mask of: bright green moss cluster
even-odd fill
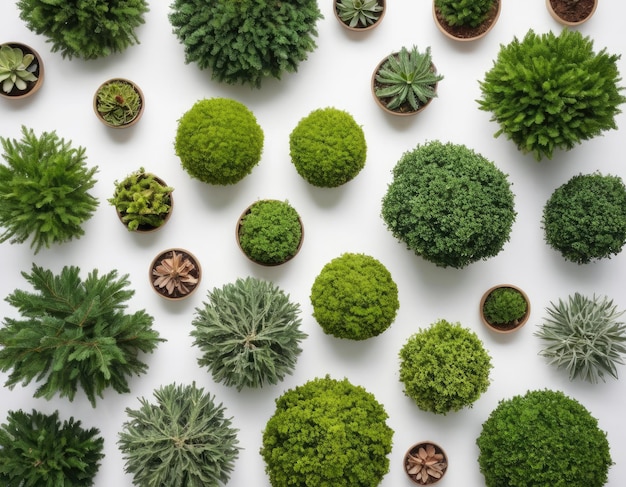
[[[504,287],[493,290],[485,300],[483,307],[483,312],[485,317],[489,323],[498,324],[504,324],[514,322],[522,318],[526,313],[528,308],[527,303],[522,294],[518,290],[511,288]]]

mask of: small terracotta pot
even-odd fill
[[[333,0],[333,11],[338,22],[345,28],[350,31],[357,32],[364,32],[372,30],[380,24],[386,12],[386,0],[378,0],[378,4],[382,6],[383,9],[380,13],[379,17],[374,23],[367,26],[361,27],[358,26],[352,27],[341,19],[338,13],[337,4],[337,0]]]
[[[202,270],[198,260],[190,251],[180,248],[170,248],[159,253],[151,262],[149,270],[149,279],[152,289],[160,296],[169,300],[180,300],[188,298],[199,287],[202,276]],[[179,286],[175,286],[172,293],[169,293],[165,286],[160,286],[155,283],[155,279],[159,277],[154,271],[160,265],[164,259],[172,258],[174,253],[182,255],[182,260],[189,259],[193,265],[193,269],[188,272],[196,281],[194,284],[183,284],[188,291],[182,293]]]
[[[406,452],[403,459],[403,470],[411,482],[416,485],[430,485],[438,483],[444,477],[448,467],[448,457],[444,450],[437,443],[430,441],[422,441],[411,446]],[[428,445],[433,445],[436,454],[443,455],[443,459],[439,461],[446,466],[442,469],[441,476],[438,478],[432,475],[428,476],[426,481],[422,481],[422,478],[418,475],[409,473],[412,465],[409,462],[409,455],[418,456],[419,448],[424,448]]]
[[[97,117],[102,123],[111,128],[122,129],[130,127],[136,124],[141,118],[143,114],[145,106],[145,98],[143,93],[139,86],[134,82],[124,78],[113,78],[106,81],[100,85],[94,94],[93,101],[93,108]],[[119,82],[129,83],[139,95],[140,99],[140,105],[139,110],[135,117],[129,122],[125,124],[117,125],[110,123],[104,119],[98,110],[98,106],[97,99],[100,89],[111,82]]]
[[[592,9],[584,19],[576,21],[571,21],[567,20],[559,15],[554,9],[552,5],[551,0],[546,0],[546,7],[548,11],[552,18],[561,24],[566,26],[573,27],[580,25],[588,20],[592,17],[596,10],[598,4],[598,0],[594,0]]]
[[[505,334],[512,333],[523,327],[529,319],[531,311],[531,303],[526,293],[518,287],[510,284],[499,284],[488,289],[483,295],[480,301],[479,308],[479,312],[481,320],[486,327],[495,332]],[[507,324],[494,324],[488,321],[484,315],[483,310],[485,302],[491,293],[498,288],[509,288],[515,290],[520,293],[526,302],[527,308],[525,315],[515,323]]]
[[[170,201],[170,208],[161,225],[157,227],[145,226],[140,226],[133,232],[142,233],[149,233],[154,232],[161,229],[169,220],[172,214],[174,207],[174,200],[173,195],[170,191],[169,195]],[[168,187],[164,180],[153,174],[154,180],[164,187]],[[120,211],[116,207],[116,213],[121,223],[126,227],[127,227],[126,223],[122,219],[122,215]],[[150,175],[147,172],[146,175]]]
[[[0,95],[5,98],[15,100],[27,98],[36,93],[41,87],[44,81],[44,65],[41,57],[35,49],[25,44],[17,42],[6,42],[1,45],[7,45],[11,47],[21,49],[24,54],[32,54],[35,58],[37,66],[33,74],[37,77],[37,80],[33,82],[29,82],[29,84],[25,90],[19,90],[14,87],[11,92],[7,93],[0,89]]]
[[[439,30],[448,38],[456,41],[465,42],[471,42],[482,38],[488,34],[493,28],[499,18],[501,7],[501,0],[496,0],[496,4],[495,7],[497,10],[490,25],[484,30],[481,25],[475,28],[476,34],[474,35],[469,35],[462,37],[454,34],[455,28],[441,22],[437,13],[437,9],[435,5],[435,0],[432,0],[432,12],[435,23]],[[467,34],[472,34],[469,30]]]

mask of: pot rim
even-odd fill
[[[559,16],[553,8],[550,0],[546,0],[546,6],[549,13],[553,19],[562,25],[573,27],[578,26],[584,23],[590,19],[594,14],[597,8],[598,4],[598,0],[594,0],[593,6],[591,11],[588,16],[583,19],[579,21],[575,22],[568,21],[563,18]]]

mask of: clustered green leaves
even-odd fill
[[[17,4],[21,18],[30,30],[48,37],[53,52],[60,51],[64,57],[72,58],[95,59],[123,51],[128,47],[139,42],[134,30],[144,23],[144,14],[149,10],[146,0],[74,0],[70,2],[63,0],[18,0]]]
[[[0,48],[0,81],[2,84],[2,91],[7,94],[12,92],[14,88],[19,91],[25,91],[39,78],[34,74],[38,67],[37,62],[35,62],[35,56],[31,53],[25,53],[18,47],[12,47],[9,45],[2,45]]]
[[[381,334],[394,322],[399,306],[398,288],[387,268],[379,260],[365,254],[345,253],[326,264],[314,281],[310,297],[313,308],[313,315],[325,333],[341,338],[356,340],[363,340]]]
[[[598,428],[598,422],[582,404],[559,391],[536,390],[501,401],[483,424],[481,432],[476,442],[480,450],[478,462],[487,487],[511,486],[524,487],[544,486],[563,487],[573,487],[602,486],[607,482],[608,470],[612,463],[606,434]]]
[[[20,411],[9,411],[7,421],[0,426],[0,481],[4,487],[23,487],[27,486],[48,487],[89,487],[93,485],[94,478],[100,468],[100,460],[104,457],[103,450],[104,441],[97,428],[83,429],[80,421],[75,421],[73,417],[60,423],[58,410],[49,415],[33,410],[31,414]]]
[[[195,345],[203,352],[198,361],[199,365],[208,367],[214,380],[241,390],[245,387],[257,388],[269,384],[276,384],[293,371],[298,357],[301,352],[300,343],[308,336],[299,329],[301,324],[299,304],[290,302],[290,296],[271,282],[252,277],[247,277],[208,292],[208,302],[203,303],[203,308],[196,308],[196,315],[192,323],[195,328],[191,333]]]
[[[476,334],[458,323],[451,323],[442,319],[410,336],[399,352],[400,364],[400,380],[404,385],[404,393],[412,399],[420,409],[438,414],[446,414],[451,411],[457,411],[467,406],[471,406],[487,389],[490,383],[489,374],[492,367],[491,358]]]
[[[32,130],[22,126],[22,138],[19,140],[0,137],[0,141],[4,150],[3,157],[7,164],[0,166],[0,226],[5,227],[0,237],[0,243],[9,240],[13,243],[21,243],[32,237],[31,246],[36,254],[43,246],[47,248],[56,243],[61,243],[84,235],[82,224],[91,217],[98,205],[97,199],[88,192],[96,183],[94,176],[98,167],[88,168],[86,164],[85,148],[81,147],[74,148],[54,132],[43,132],[38,138]]]
[[[569,150],[584,140],[590,139],[609,129],[616,129],[615,116],[621,112],[619,107],[626,99],[621,93],[624,87],[617,87],[621,79],[617,64],[621,56],[608,54],[605,48],[596,54],[593,50],[593,41],[577,31],[564,29],[558,36],[551,32],[539,35],[530,30],[520,42],[517,38],[507,45],[502,45],[493,66],[480,83],[482,98],[478,101],[480,109],[492,112],[492,120],[501,125],[495,136],[503,134],[517,145],[518,149],[525,153],[532,153],[537,161],[545,157],[551,159],[555,149]]]
[[[462,145],[432,141],[418,146],[413,150],[404,154],[393,170],[393,179],[382,201],[382,216],[388,228],[394,236],[405,243],[410,250],[441,267],[462,268],[474,262],[497,255],[509,239],[511,228],[516,216],[514,208],[514,197],[506,175],[491,162],[481,155]]]
[[[290,134],[290,153],[291,159],[298,173],[313,186],[330,188],[340,186],[353,179],[363,168],[365,164],[367,148],[363,130],[349,113],[332,107],[314,110],[300,121]]]
[[[267,0],[245,1],[219,0],[173,0],[169,19],[175,34],[184,47],[186,63],[194,62],[202,69],[211,69],[213,79],[230,84],[247,84],[258,88],[266,77],[273,77],[279,79],[284,72],[296,72],[300,62],[306,60],[309,53],[317,47],[314,40],[317,35],[316,24],[322,16],[316,0]]]
[[[515,322],[524,317],[528,309],[528,305],[524,297],[518,290],[508,287],[502,287],[493,290],[485,300],[483,307],[483,313],[488,322],[495,324],[505,324]]]
[[[447,23],[451,26],[462,26],[477,27],[486,20],[493,5],[496,0],[435,0],[435,6]]]
[[[137,118],[142,107],[142,100],[140,95],[136,88],[129,82],[122,80],[113,80],[102,85],[98,90],[96,94],[96,109],[103,119],[108,123],[114,126],[122,126],[130,123]]]
[[[322,486],[345,487],[377,487],[389,469],[389,460],[386,456],[391,452],[393,431],[386,423],[388,416],[384,408],[373,395],[360,386],[353,385],[347,379],[337,380],[327,377],[314,379],[286,392],[276,400],[276,410],[267,423],[263,433],[263,443],[260,452],[266,464],[266,471],[273,486],[318,487]]]
[[[209,184],[220,185],[230,185],[238,182],[251,172],[260,161],[264,139],[264,134],[253,113],[243,103],[227,98],[212,98],[198,101],[179,119],[175,142],[175,150],[184,168],[192,177]]]
[[[155,405],[144,398],[140,399],[140,409],[125,409],[129,420],[123,424],[118,444],[125,461],[125,471],[133,476],[134,485],[149,486],[217,487],[227,483],[239,453],[237,434],[238,430],[232,427],[232,418],[225,418],[225,406],[215,403],[215,398],[194,384],[185,386],[174,384],[164,386],[154,391]]]
[[[618,311],[617,306],[605,296],[601,297],[594,296],[590,298],[579,293],[568,296],[567,302],[560,299],[557,304],[553,303],[546,310],[548,315],[540,325],[535,335],[543,341],[544,347],[539,353],[548,359],[550,364],[567,371],[571,380],[581,379],[593,383],[605,380],[605,373],[617,379],[617,364],[623,364],[626,356],[626,325],[619,319],[625,311]]]
[[[28,384],[32,381],[41,382],[34,396],[50,399],[56,394],[73,400],[80,386],[94,407],[98,396],[109,386],[119,393],[129,392],[128,375],[145,373],[147,367],[139,353],[151,353],[160,341],[158,333],[151,328],[154,319],[143,310],[130,314],[125,313],[126,303],[135,293],[129,287],[128,275],[118,278],[115,270],[99,277],[97,270],[90,272],[85,280],[80,279],[79,267],[64,267],[57,276],[51,271],[33,264],[30,274],[23,271],[22,276],[34,288],[34,292],[16,290],[5,299],[22,314],[20,318],[5,318],[0,333],[0,371],[11,371],[5,385],[12,389],[17,383]]]
[[[626,243],[626,187],[619,176],[595,174],[579,175],[573,177],[565,184],[556,189],[544,206],[543,221],[546,242],[553,248],[561,253],[566,260],[580,264],[585,264],[597,259],[609,258],[619,253]]]
[[[350,27],[366,27],[372,25],[378,21],[383,10],[383,6],[379,4],[379,0],[337,0],[336,7],[339,18]]]
[[[303,236],[303,230],[298,212],[287,201],[271,200],[259,200],[250,206],[248,210],[241,219],[238,228],[239,244],[243,252],[254,261],[266,265],[277,265],[285,262],[294,256],[299,250]]]

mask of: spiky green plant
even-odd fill
[[[567,371],[571,380],[580,379],[595,383],[605,380],[606,373],[617,380],[617,364],[623,364],[626,356],[626,325],[618,319],[624,314],[607,296],[590,298],[579,293],[568,296],[567,302],[560,299],[557,304],[551,302],[551,307],[546,308],[548,315],[541,324],[535,335],[544,341],[545,346],[539,353],[548,359],[550,364]]]
[[[36,254],[42,247],[49,247],[53,244],[65,242],[83,235],[82,224],[90,218],[98,205],[98,200],[88,192],[96,183],[94,176],[98,167],[88,168],[86,164],[85,148],[81,147],[74,148],[54,132],[43,132],[38,138],[32,130],[22,126],[22,140],[0,138],[4,150],[3,157],[8,165],[0,165],[0,226],[4,227],[4,232],[0,236],[0,243],[10,239],[11,243],[21,243],[32,237],[31,246]]]
[[[20,411],[9,411],[7,421],[0,426],[0,481],[3,487],[23,487],[27,486],[48,487],[89,487],[94,485],[94,478],[98,471],[103,457],[103,440],[97,428],[83,429],[80,422],[71,417],[61,423],[58,410],[49,415],[33,410],[31,414]]]
[[[297,358],[301,352],[300,342],[308,336],[300,330],[299,305],[291,302],[287,294],[271,282],[252,277],[247,277],[208,292],[208,302],[201,308],[196,308],[196,316],[192,323],[195,328],[191,333],[194,338],[194,345],[200,348],[202,355],[197,362],[202,366],[207,366],[211,372],[214,380],[241,390],[245,387],[262,387],[266,384],[276,384],[293,371]]]
[[[221,404],[216,404],[215,397],[193,384],[187,385],[168,384],[154,391],[155,405],[144,398],[139,399],[141,405],[139,409],[125,409],[129,420],[123,424],[118,443],[125,461],[125,471],[133,476],[133,485],[144,486],[216,487],[227,483],[239,453],[237,434],[238,430],[232,427],[232,418],[225,418],[226,408]]]
[[[345,23],[351,27],[365,27],[373,24],[377,22],[383,10],[383,6],[379,4],[378,0],[337,0],[336,7],[339,18]]]
[[[2,91],[8,94],[15,88],[20,91],[25,91],[28,87],[30,83],[37,81],[37,77],[34,73],[38,66],[35,60],[35,56],[30,53],[25,54],[20,48],[7,45],[0,46],[0,81],[2,84]]]
[[[476,27],[485,21],[493,5],[496,0],[435,0],[435,6],[448,25],[453,26],[463,26]]]
[[[21,273],[35,291],[14,290],[5,300],[19,311],[21,318],[5,318],[0,333],[0,371],[11,371],[5,385],[12,389],[18,382],[26,385],[32,381],[41,382],[34,395],[50,399],[56,394],[73,400],[80,386],[93,406],[106,388],[111,387],[119,393],[129,392],[128,376],[144,373],[148,367],[142,360],[140,353],[151,353],[160,341],[158,333],[150,328],[154,319],[143,310],[130,314],[125,313],[126,303],[134,294],[127,276],[118,278],[115,270],[99,277],[97,270],[90,272],[85,280],[80,279],[78,266],[64,267],[58,275],[33,263],[31,273]]]
[[[528,305],[524,297],[517,289],[506,287],[502,287],[493,290],[485,300],[483,307],[483,312],[485,317],[490,323],[497,324],[507,324],[521,319],[527,313]]]
[[[124,80],[115,79],[103,84],[98,90],[96,94],[96,108],[101,117],[108,123],[114,126],[122,126],[130,123],[137,118],[142,107],[142,99],[138,90],[130,83]]]
[[[430,45],[423,53],[418,50],[417,46],[413,46],[410,52],[404,45],[400,51],[389,56],[382,65],[375,77],[376,84],[375,95],[384,102],[387,108],[391,110],[397,110],[408,104],[408,110],[416,111],[437,95],[436,86],[444,77],[436,72],[433,66]]]

